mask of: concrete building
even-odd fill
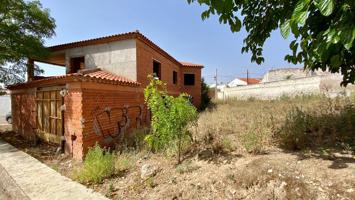
[[[63,150],[78,159],[82,159],[86,151],[97,142],[103,145],[111,145],[125,139],[135,129],[147,125],[150,119],[149,113],[145,107],[144,102],[143,90],[148,83],[147,75],[153,74],[167,84],[168,92],[173,95],[177,95],[183,92],[190,94],[194,105],[199,106],[201,99],[201,73],[202,65],[178,61],[138,31],[53,46],[48,48],[52,54],[44,60],[29,59],[28,68],[28,82],[7,87],[11,90],[13,123],[13,129],[29,140],[36,140],[40,139],[49,142],[60,144]],[[34,77],[33,72],[34,61],[66,67],[66,75],[50,77]]]

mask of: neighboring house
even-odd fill
[[[144,103],[143,90],[149,82],[147,78],[148,74],[155,74],[158,78],[167,83],[167,90],[172,95],[177,95],[183,92],[190,94],[194,105],[199,106],[201,99],[201,73],[202,65],[178,61],[138,31],[75,42],[49,47],[51,54],[46,60],[29,59],[28,77],[29,81],[27,83],[10,86],[12,101],[13,129],[29,139],[35,140],[39,139],[58,144],[75,158],[82,159],[86,151],[97,142],[103,145],[110,145],[118,141],[123,141],[134,129],[148,125],[150,118],[149,113]],[[66,75],[50,77],[34,77],[33,72],[34,61],[66,67]]]
[[[235,78],[235,79],[228,83],[227,86],[230,87],[235,87],[249,85],[256,84],[260,83],[260,80],[255,78]]]

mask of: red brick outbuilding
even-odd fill
[[[148,126],[150,117],[144,102],[143,90],[148,83],[147,76],[153,74],[165,82],[169,93],[175,95],[185,92],[191,95],[193,103],[197,108],[201,100],[201,73],[202,65],[178,61],[138,31],[70,43],[49,47],[51,54],[46,60],[29,59],[28,68],[28,82],[7,87],[11,90],[13,125],[13,130],[19,133],[29,140],[41,140],[57,144],[76,159],[82,159],[86,151],[97,142],[103,145],[110,145],[127,137],[136,129]],[[48,77],[34,77],[33,72],[33,66],[35,61],[66,67],[66,75]]]

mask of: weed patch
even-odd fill
[[[93,148],[89,149],[84,161],[83,166],[76,171],[74,176],[78,181],[83,182],[91,182],[98,183],[102,182],[105,178],[112,176],[115,172],[115,167],[114,156],[110,153],[101,148],[97,143]]]
[[[118,172],[123,172],[128,171],[132,168],[134,167],[135,163],[131,156],[132,155],[130,155],[123,153],[124,154],[117,155],[115,162],[115,167]]]
[[[350,104],[341,105],[337,100],[326,105],[321,106],[313,110],[304,110],[298,107],[294,108],[286,117],[285,124],[281,127],[279,136],[281,141],[280,142],[281,146],[287,149],[294,150],[300,150],[310,148],[336,146],[346,150],[354,150],[355,138],[353,134],[355,130],[355,107]]]

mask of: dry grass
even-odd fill
[[[354,139],[351,135],[355,130],[355,108],[354,106],[355,98],[341,98],[331,99],[321,96],[302,96],[294,98],[282,98],[279,100],[264,101],[252,99],[245,101],[231,100],[224,102],[217,102],[217,106],[213,109],[201,113],[196,127],[191,127],[190,130],[193,134],[195,140],[205,148],[212,148],[217,151],[226,150],[234,150],[242,154],[247,152],[252,153],[262,153],[271,148],[280,146],[293,150],[298,149],[311,148],[313,144],[312,141],[317,139],[317,145],[320,146],[327,144],[335,143],[339,146],[345,143],[348,147],[354,145]]]

